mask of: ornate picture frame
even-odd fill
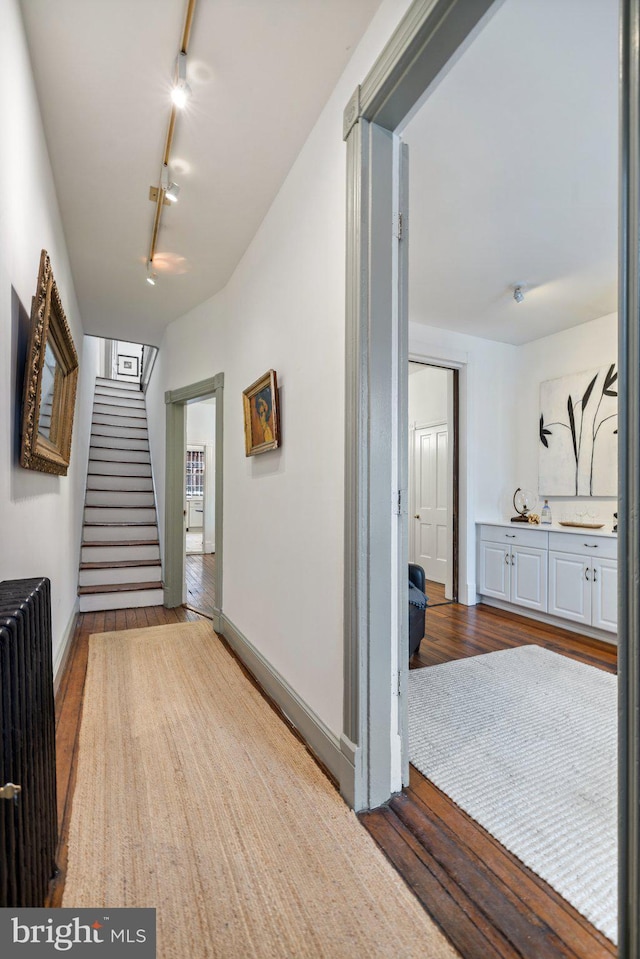
[[[271,369],[256,381],[243,392],[245,445],[245,453],[247,457],[275,449],[280,446],[280,428],[277,377],[275,370]]]
[[[25,372],[20,463],[24,468],[59,475],[66,475],[70,460],[78,371],[78,357],[62,305],[47,251],[42,249],[40,261],[36,293],[32,301],[31,322]]]

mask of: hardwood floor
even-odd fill
[[[409,787],[386,806],[360,816],[361,821],[465,959],[602,959],[616,955],[616,948],[550,887],[526,867],[412,766]],[[616,672],[616,647],[483,605],[468,608],[456,604],[427,610],[425,638],[409,666],[413,668],[427,667],[460,658],[527,644],[536,644],[610,672]]]
[[[188,601],[188,606],[208,616],[212,616],[215,605],[215,584],[214,580],[215,562],[215,554],[186,554],[185,572]]]
[[[62,901],[68,856],[69,827],[77,764],[79,736],[89,644],[88,639],[92,633],[160,625],[202,619],[199,615],[182,607],[167,609],[161,606],[143,608],[82,613],[78,617],[65,671],[56,698],[57,791],[59,839],[57,861],[60,872],[51,884],[46,905],[50,907],[59,907]]]
[[[444,584],[429,580],[426,580],[425,591],[428,598],[428,604],[430,607],[443,605],[452,603],[445,596],[445,589]]]

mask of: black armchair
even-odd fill
[[[425,633],[425,615],[428,599],[425,593],[425,587],[426,583],[424,570],[416,564],[409,564],[408,570],[409,580],[409,659],[413,656],[418,649]]]

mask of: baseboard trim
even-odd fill
[[[69,656],[71,646],[71,642],[74,634],[79,610],[79,600],[76,599],[71,616],[68,623],[54,660],[53,667],[54,691],[54,695],[57,695],[61,680],[65,670]]]
[[[554,615],[533,610],[484,595],[480,594],[478,598],[480,603],[536,621],[572,632],[616,646],[618,642],[617,634],[612,633],[566,619]]]
[[[268,696],[273,700],[300,734],[311,751],[335,778],[340,782],[344,759],[339,740],[313,711],[297,694],[284,679],[230,620],[223,612],[219,617],[219,631]]]

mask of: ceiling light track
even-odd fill
[[[180,108],[178,103],[185,104],[191,89],[186,78],[187,57],[195,8],[197,0],[188,0],[180,48],[176,60],[176,70],[172,95],[172,103],[162,160],[160,181],[157,188],[156,206],[147,263],[147,281],[151,276],[155,277],[154,259],[161,222],[162,211],[166,198],[172,205],[177,201],[180,187],[171,181],[169,174],[170,159],[175,129],[177,114]],[[177,103],[173,95],[177,91],[181,91]]]

